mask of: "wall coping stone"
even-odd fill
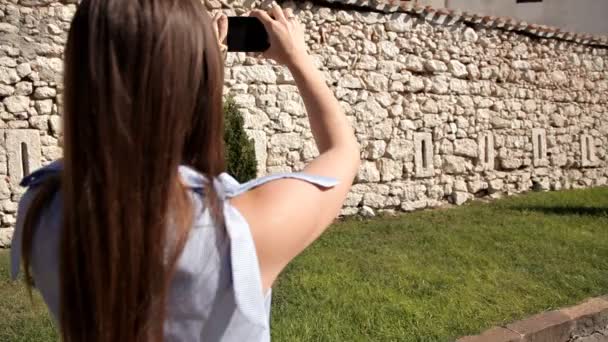
[[[434,8],[430,6],[423,6],[416,4],[411,1],[395,0],[317,0],[317,2],[333,3],[357,6],[361,8],[386,13],[405,13],[418,15],[428,20],[437,24],[452,25],[459,22],[470,25],[480,26],[487,28],[500,29],[530,35],[540,38],[545,38],[561,40],[595,47],[608,48],[608,35],[597,35],[567,31],[552,26],[532,24],[524,21],[509,17],[491,16],[453,9],[438,8]]]
[[[484,28],[502,30],[533,37],[557,40],[598,48],[608,49],[608,35],[601,35],[563,30],[557,27],[530,23],[511,17],[491,16],[456,9],[436,8],[429,6],[422,6],[411,1],[397,0],[308,0],[306,1],[319,6],[342,6],[350,10],[373,12],[388,14],[393,14],[392,19],[395,20],[399,18],[399,14],[414,16],[435,24],[449,26],[459,23],[477,28]],[[273,2],[268,0],[204,0],[209,9],[232,8],[234,2],[247,7],[252,8],[259,4],[266,6]],[[293,3],[293,0],[276,0],[280,3]]]
[[[469,12],[456,9],[436,8],[429,6],[424,6],[405,0],[306,0],[317,5],[339,5],[348,6],[352,9],[390,14],[407,14],[419,17],[433,23],[448,26],[460,23],[471,26],[509,31],[539,38],[554,39],[599,48],[608,49],[608,35],[601,35],[563,30],[553,26],[533,24],[511,17],[492,16]],[[267,5],[273,1],[266,0],[204,0],[205,5],[210,9],[233,8],[232,3],[239,2],[244,6],[253,8],[258,2]],[[20,0],[19,5],[25,7],[48,6],[48,1],[38,1],[23,3]],[[79,0],[57,0],[57,2],[66,4],[77,3]],[[280,3],[293,2],[293,0],[276,0]]]
[[[494,327],[487,330],[478,335],[467,336],[460,338],[456,342],[513,342],[517,341],[534,342],[568,342],[575,336],[587,333],[588,334],[604,329],[608,326],[608,295],[589,299],[577,305],[535,315],[529,318],[511,323],[503,327]]]

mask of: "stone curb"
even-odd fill
[[[564,342],[571,341],[573,336],[588,336],[594,332],[605,328],[608,324],[608,296],[592,298],[580,304],[558,310],[543,313],[507,325],[503,327],[492,327],[479,335],[462,337],[455,342],[514,342],[518,341],[525,342]]]

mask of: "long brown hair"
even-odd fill
[[[184,163],[213,178],[224,170],[222,100],[223,64],[210,17],[200,0],[82,0],[73,19],[65,51],[64,96],[64,167],[60,178],[52,179],[43,185],[26,216],[24,228],[23,260],[27,279],[31,279],[29,270],[33,236],[40,212],[56,187],[63,193],[63,226],[60,253],[60,327],[63,341],[162,341],[167,292],[174,267],[183,247],[193,216],[189,195],[179,181],[178,166]],[[208,205],[217,208],[219,204],[210,186]]]

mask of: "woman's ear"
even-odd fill
[[[228,19],[226,15],[221,12],[218,12],[214,17],[213,21],[213,25],[216,36],[220,45],[224,45],[227,36],[228,30]]]

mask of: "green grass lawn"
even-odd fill
[[[532,314],[576,303],[587,297],[608,294],[608,188],[532,194],[500,200],[489,204],[475,203],[457,208],[435,210],[369,220],[350,219],[336,224],[316,243],[293,263],[280,278],[274,293],[272,328],[274,341],[450,341],[460,336],[479,332],[491,326],[523,318]],[[32,309],[22,284],[8,282],[7,252],[0,252],[0,341],[47,341],[57,339],[38,296]]]

